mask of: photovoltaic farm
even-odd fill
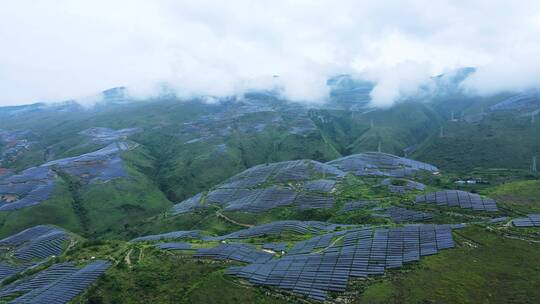
[[[517,227],[540,227],[540,214],[529,214],[525,217],[521,218],[517,218],[512,221],[513,225]]]
[[[435,166],[425,163],[380,152],[368,152],[370,153],[355,154],[326,163],[347,172],[351,172],[359,176],[383,176],[401,178],[413,175],[420,171],[436,172],[439,170]]]
[[[47,167],[38,167],[28,169],[16,175],[13,175],[2,178],[0,176],[0,211],[7,211],[20,209],[36,205],[50,198],[55,190],[55,175],[54,171]]]
[[[127,173],[124,169],[122,160],[119,155],[122,152],[134,148],[134,145],[127,142],[114,142],[99,150],[89,153],[83,154],[79,156],[56,160],[44,164],[43,166],[58,169],[71,175],[80,177],[86,180],[91,181],[97,180],[106,181],[111,180],[116,178],[127,177]]]
[[[70,158],[61,159],[49,162],[37,167],[27,169],[18,174],[0,177],[0,211],[9,211],[21,209],[37,205],[51,198],[55,190],[57,179],[57,171],[63,172],[90,182],[98,180],[104,182],[118,178],[127,177],[128,175],[123,166],[123,162],[119,155],[122,151],[126,151],[134,147],[126,142],[115,142],[97,151]]]
[[[417,196],[416,199],[416,203],[421,204],[425,203],[428,204],[432,204],[443,205],[451,207],[456,207],[478,211],[496,212],[498,209],[494,200],[488,198],[484,198],[477,194],[456,190],[443,190],[445,191],[440,191]]]
[[[63,252],[65,246],[69,239],[69,234],[60,229],[50,226],[38,226],[24,230],[19,233],[4,239],[0,240],[0,245],[3,246],[12,252],[13,258],[19,261],[29,263],[33,261],[38,261],[49,257],[58,255]]]
[[[11,303],[67,303],[82,292],[99,278],[110,267],[110,263],[105,261],[94,261],[79,269],[75,268],[71,269],[57,267],[45,273],[40,273],[23,284],[23,286],[16,286],[13,288],[23,287],[16,292],[28,291],[23,295],[12,300]],[[8,294],[13,290],[7,290]],[[0,293],[4,291],[0,289]],[[38,277],[39,274],[43,275]],[[32,289],[29,289],[31,285]]]
[[[272,259],[268,257],[266,261],[258,262],[252,262],[245,266],[228,268],[227,274],[243,278],[257,285],[263,285],[290,290],[295,293],[306,295],[310,298],[320,300],[326,299],[328,292],[339,292],[345,291],[349,278],[367,277],[369,275],[382,275],[388,269],[401,267],[405,263],[419,260],[421,256],[436,254],[440,250],[454,247],[450,226],[421,225],[387,229],[352,229],[320,236],[298,243],[284,256],[278,259]],[[221,251],[223,255],[214,255],[222,258],[227,255],[226,247],[217,247],[213,251]],[[335,237],[340,238],[340,242],[331,242]],[[260,255],[252,253],[252,260]],[[202,257],[197,254],[193,257]]]
[[[425,189],[425,185],[421,183],[415,181],[409,180],[403,180],[405,179],[399,180],[385,179],[381,182],[380,186],[386,186],[390,192],[395,193],[403,194],[410,191],[422,191]]]
[[[377,204],[379,203],[376,201],[353,201],[351,202],[346,202],[342,208],[341,212],[349,212],[368,208]]]
[[[1,255],[0,268],[0,282],[19,274],[20,278],[3,284],[0,288],[0,301],[7,300],[11,303],[67,303],[82,292],[93,283],[111,266],[110,262],[96,260],[81,266],[69,262],[51,263],[57,257],[63,254],[73,239],[69,233],[61,229],[51,226],[36,226],[0,240]]]
[[[377,214],[377,215],[391,218],[395,223],[412,222],[429,220],[433,218],[432,214],[425,212],[411,210],[404,208],[392,206],[388,208]]]
[[[203,209],[215,205],[226,211],[236,211],[258,213],[267,211],[275,208],[293,206],[299,209],[306,209],[331,208],[334,204],[334,198],[331,192],[334,188],[338,179],[342,178],[346,173],[334,167],[314,161],[298,160],[256,166],[234,176],[207,193],[194,196],[174,206],[172,210],[172,214],[180,214],[199,209]],[[303,189],[294,189],[289,183],[298,183],[303,184]]]
[[[118,130],[114,130],[109,128],[99,127],[94,127],[78,132],[82,135],[91,137],[93,142],[100,144],[107,144],[118,141],[128,139],[126,138],[130,136],[141,132],[142,130],[139,128],[127,128]]]
[[[310,209],[331,209],[335,203],[333,192],[337,185],[349,172],[362,176],[391,176],[400,177],[412,175],[420,171],[435,172],[436,168],[430,165],[419,162],[382,153],[366,153],[340,159],[325,164],[314,161],[301,160],[259,165],[234,176],[207,193],[201,193],[175,205],[172,210],[172,214],[180,214],[206,208],[214,205],[226,211],[261,213],[275,208],[292,206],[301,210]],[[422,190],[426,187],[419,182],[409,181],[403,186],[393,186],[390,180],[385,180],[382,184],[390,187],[392,192],[403,193],[410,190]],[[301,189],[292,187],[290,183],[296,183],[302,185]]]
[[[210,303],[215,304],[238,303],[442,303],[538,303],[539,293],[540,227],[540,175],[536,172],[538,121],[537,93],[507,94],[483,100],[481,105],[466,108],[467,96],[451,96],[439,103],[404,102],[383,111],[361,106],[350,98],[368,99],[375,84],[341,75],[330,81],[332,103],[314,107],[287,101],[276,92],[251,92],[242,97],[211,97],[180,101],[169,93],[150,102],[128,103],[122,87],[104,93],[104,101],[87,110],[67,101],[62,107],[69,119],[40,103],[31,108],[0,109],[0,299],[0,303]],[[518,146],[513,139],[521,137],[528,140]]]

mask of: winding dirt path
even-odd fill
[[[222,214],[220,210],[216,211],[216,216],[217,216],[224,219],[229,222],[243,227],[250,228],[254,226],[249,224],[240,223]]]
[[[126,263],[130,268],[132,264],[131,262],[131,258],[130,258],[132,251],[133,253],[133,248],[129,250],[126,255],[124,259]]]
[[[339,237],[326,247],[321,249],[317,251],[312,252],[314,253],[320,253],[325,251],[334,245],[339,241],[345,237],[345,235]]]

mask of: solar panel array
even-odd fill
[[[334,166],[344,171],[353,173],[359,176],[377,176],[400,177],[404,177],[412,175],[422,170],[432,172],[439,171],[436,167],[429,164],[389,154],[377,152],[368,152],[359,154],[352,155],[328,162],[327,164]]]
[[[226,204],[228,202],[237,200],[250,194],[254,190],[250,189],[217,189],[208,193],[206,199],[208,203],[216,203],[222,205]]]
[[[104,144],[120,140],[124,138],[140,132],[143,130],[139,128],[127,128],[118,130],[114,130],[109,128],[99,127],[93,127],[80,132],[78,133],[84,135],[91,137],[93,141],[100,144]]]
[[[309,191],[327,192],[325,193],[327,193],[332,191],[337,181],[333,180],[323,179],[318,179],[320,180],[309,181],[304,184],[304,188]]]
[[[186,238],[197,239],[201,238],[201,235],[199,231],[175,231],[173,232],[165,233],[161,234],[144,236],[133,239],[131,242],[156,241],[170,239],[184,239]]]
[[[61,230],[55,230],[32,239],[16,248],[13,255],[18,259],[22,261],[30,261],[38,259],[44,259],[51,256],[55,256],[61,254],[63,251],[64,247],[69,239],[69,235],[65,232]]]
[[[401,267],[403,263],[419,260],[420,256],[435,254],[442,249],[452,248],[454,244],[450,226],[442,225],[417,225],[386,229],[378,229],[374,231],[367,229],[353,231],[342,236],[343,243],[332,246],[321,252],[306,254],[288,254],[279,259],[274,259],[261,263],[253,263],[246,266],[232,267],[227,270],[227,274],[237,276],[248,280],[254,284],[278,287],[318,300],[325,300],[329,292],[340,292],[346,290],[349,277],[365,277],[369,275],[384,274],[386,269]]]
[[[411,210],[404,208],[392,206],[385,209],[383,214],[391,218],[394,222],[399,223],[407,222],[422,221],[429,220],[433,218],[432,214],[424,212]]]
[[[268,188],[251,190],[246,196],[237,199],[233,201],[228,202],[224,210],[229,211],[258,212],[263,212],[275,208],[291,205],[296,197],[296,193],[293,189],[285,187],[273,186]]]
[[[289,206],[293,206],[302,209],[333,208],[334,202],[334,198],[329,194],[322,193],[321,191],[307,192],[299,192],[289,187],[281,186],[271,186],[266,188],[250,189],[217,189],[209,192],[206,198],[206,204],[201,203],[202,193],[173,206],[170,212],[174,215],[186,213],[198,209],[211,207],[211,204],[218,204],[222,206],[224,211],[237,211],[255,213],[264,212],[276,208]]]
[[[210,258],[224,260],[232,260],[249,263],[263,263],[268,261],[272,259],[273,255],[269,253],[256,250],[255,246],[247,244],[232,243],[230,244],[221,244],[216,247],[210,248],[202,248],[197,251],[194,255],[194,257],[199,258]]]
[[[348,225],[342,225],[316,221],[306,221],[286,220],[284,221],[277,221],[270,223],[256,226],[241,230],[226,235],[209,238],[207,239],[211,240],[239,239],[257,237],[267,235],[276,235],[288,232],[290,233],[305,234],[311,233],[316,234],[332,231],[340,227],[345,227]]]
[[[271,180],[277,182],[281,182],[309,180],[318,174],[328,177],[340,177],[344,176],[344,172],[334,167],[312,160],[296,160],[294,161],[288,161],[259,165],[246,170],[234,176],[218,186],[218,188],[252,188]]]
[[[8,176],[0,180],[0,211],[8,211],[20,209],[36,205],[50,198],[54,192],[55,186],[55,174],[50,168],[40,167],[26,169],[21,174]]]
[[[521,93],[508,98],[490,107],[490,111],[505,110],[530,110],[537,109],[540,105],[540,93],[537,91],[533,91],[531,92]]]
[[[176,242],[172,243],[160,243],[155,245],[157,248],[165,250],[188,250],[192,249],[192,245],[190,243],[180,242]]]
[[[74,272],[61,277],[47,285],[34,289],[10,302],[15,304],[22,303],[33,303],[37,304],[52,303],[66,303],[84,291],[87,287],[98,279],[109,268],[111,264],[105,261],[96,261],[87,265],[83,268]]]
[[[284,242],[278,242],[276,243],[267,243],[262,246],[263,249],[266,249],[271,250],[275,252],[282,252],[287,251],[288,243]]]
[[[238,211],[255,213],[286,206],[295,206],[300,209],[331,208],[333,204],[333,198],[320,195],[330,193],[336,184],[336,179],[345,176],[344,172],[333,166],[310,160],[297,160],[259,165],[246,170],[230,178],[209,192],[203,200],[203,194],[199,194],[174,206],[171,211],[173,215],[186,213],[201,208],[207,208],[217,203],[226,211]],[[304,182],[304,192],[291,186],[289,182]],[[269,186],[270,182],[279,184]]]
[[[129,149],[129,144],[122,142],[117,142],[97,151],[74,157],[61,159],[49,162],[38,167],[30,168],[17,175],[8,176],[0,179],[0,211],[8,211],[20,209],[37,205],[48,199],[53,195],[55,188],[55,181],[56,175],[52,169],[60,170],[88,181],[92,181],[97,180],[106,181],[117,178],[127,177],[128,173],[123,169],[123,162],[119,155],[120,152],[125,151]]]
[[[0,289],[0,298],[7,297],[17,294],[30,292],[31,290],[42,288],[51,284],[59,280],[60,279],[72,274],[78,270],[72,263],[61,263],[59,264],[55,264],[44,270],[27,278],[13,282],[7,285]]]
[[[43,225],[39,225],[24,230],[18,233],[5,238],[0,241],[0,245],[19,245],[23,243],[31,240],[48,233],[58,229],[52,226]]]
[[[51,161],[41,166],[46,167],[54,167],[71,175],[77,176],[89,181],[98,180],[106,181],[117,178],[125,177],[129,176],[123,167],[123,162],[119,154],[130,149],[130,145],[125,142],[114,142],[99,150],[77,156]]]
[[[450,207],[457,207],[479,211],[485,211],[494,212],[498,210],[496,203],[493,199],[483,198],[480,195],[458,190],[445,190],[418,196],[416,198],[416,203],[433,203],[439,205],[446,205]]]
[[[4,279],[22,271],[27,268],[24,266],[11,264],[0,261],[0,281],[4,280]]]
[[[505,216],[501,217],[499,217],[491,219],[489,222],[492,223],[500,223],[508,221],[509,217]]]
[[[386,186],[387,186],[390,192],[396,193],[403,194],[409,191],[415,191],[413,190],[422,191],[425,189],[425,185],[421,183],[415,181],[409,180],[399,180],[404,182],[404,185],[397,185],[393,184],[393,180],[391,179],[386,179],[381,182],[381,185]]]
[[[297,196],[295,200],[294,205],[298,207],[298,209],[302,210],[311,209],[322,209],[320,208],[328,209],[333,207],[334,203],[334,199],[332,196],[328,196],[322,195],[318,193],[311,193],[302,193]]]
[[[64,247],[69,239],[69,235],[64,231],[52,226],[45,226],[41,225],[27,229],[0,241],[0,245],[5,245],[13,247],[13,256],[19,260],[25,262],[29,262],[38,259],[42,259],[62,253]]]
[[[312,173],[309,167],[309,162],[302,160],[295,161],[290,161],[278,163],[276,164],[276,168],[273,175],[273,180],[280,182],[292,181],[303,180],[309,179],[312,175]]]
[[[171,211],[173,215],[181,214],[185,213],[190,212],[195,209],[200,208],[199,206],[200,201],[202,197],[202,193],[198,194],[179,203],[174,205]]]
[[[376,204],[378,204],[378,202],[374,201],[351,201],[353,202],[349,202],[345,203],[341,210],[341,212],[349,212],[367,208]]]
[[[251,188],[263,183],[266,182],[272,173],[276,168],[277,164],[263,164],[248,169],[234,176],[227,180],[223,183],[218,186],[218,188]]]
[[[528,214],[527,217],[514,219],[512,222],[514,226],[519,227],[540,227],[540,214]]]
[[[333,238],[343,233],[330,233],[319,236],[314,237],[307,240],[298,242],[289,250],[288,254],[292,255],[310,253],[316,249],[326,248],[330,245]]]

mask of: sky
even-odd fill
[[[540,87],[540,1],[456,0],[419,1],[297,0],[292,1],[238,0],[221,1],[195,0],[172,1],[166,0],[59,0],[51,1],[5,0],[0,7],[0,105],[24,104],[39,101],[57,101],[87,96],[111,87],[126,86],[134,97],[151,97],[164,82],[182,98],[197,95],[233,95],[251,89],[281,88],[286,97],[294,101],[321,102],[328,96],[327,78],[344,72],[377,82],[372,94],[373,105],[387,106],[414,90],[431,76],[466,66],[479,68],[463,85],[467,92],[482,95]]]

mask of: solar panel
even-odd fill
[[[20,261],[25,262],[42,259],[55,255],[59,255],[63,250],[64,246],[69,239],[69,235],[64,231],[52,226],[46,226],[42,225],[29,228],[7,238],[0,240],[0,244],[4,244],[13,247],[13,256]]]
[[[172,231],[174,232],[165,233],[161,234],[144,236],[133,239],[131,242],[156,241],[171,239],[183,239],[188,238],[193,239],[197,239],[201,238],[201,235],[199,231]]]
[[[18,280],[3,287],[0,291],[0,298],[6,297],[18,294],[25,293],[32,291],[32,290],[42,288],[54,283],[60,279],[72,274],[78,270],[72,263],[61,263],[59,264],[55,264],[40,272],[22,280]]]
[[[202,197],[202,193],[198,194],[179,203],[174,205],[171,212],[174,215],[186,213],[198,208],[203,208],[199,204]]]
[[[38,265],[47,258],[51,256],[60,255],[66,246],[70,238],[69,234],[62,230],[53,226],[40,225],[22,231],[18,233],[0,240],[0,246],[4,247],[4,254],[13,257],[10,260],[0,261],[0,281],[13,275]]]
[[[301,234],[307,234],[309,233],[318,234],[322,232],[326,232],[333,231],[339,227],[347,227],[347,225],[333,224],[325,222],[313,221],[306,221],[287,220],[283,221],[277,221],[262,225],[260,225],[237,231],[226,235],[206,238],[208,240],[215,240],[238,239],[257,237],[267,235],[277,235],[286,232]]]
[[[304,188],[309,191],[314,191],[328,193],[332,191],[337,181],[333,180],[323,179],[318,179],[320,180],[309,181],[304,184]]]
[[[227,270],[227,274],[247,279],[254,284],[274,286],[307,296],[312,299],[325,300],[329,292],[341,292],[345,290],[350,277],[365,277],[369,275],[381,275],[388,269],[401,267],[403,263],[419,260],[421,255],[435,254],[439,250],[454,247],[450,225],[410,225],[386,229],[356,228],[327,234],[296,243],[294,247],[284,256],[278,259],[272,259],[259,263],[254,263],[239,267],[232,267]],[[330,243],[328,241],[339,235],[343,242]],[[321,250],[313,251],[316,247],[322,247]]]
[[[528,214],[526,217],[522,218],[517,218],[513,220],[512,221],[513,225],[517,227],[540,227],[540,214]]]
[[[352,201],[354,202],[349,202],[345,203],[342,209],[341,208],[341,212],[349,212],[367,208],[377,204],[379,203],[376,201]]]
[[[386,186],[390,192],[401,194],[403,194],[410,191],[422,191],[425,189],[425,185],[421,183],[414,181],[406,179],[394,179],[388,178],[383,180],[380,184],[382,186]],[[395,181],[400,181],[400,184],[398,185],[395,184]]]
[[[172,243],[160,243],[155,245],[157,248],[165,250],[188,250],[192,249],[192,245],[190,243],[180,242],[176,242]]]
[[[275,252],[282,252],[287,251],[288,243],[282,242],[280,243],[267,243],[262,246],[263,249],[266,249],[271,250]]]
[[[355,154],[326,163],[347,172],[352,172],[359,176],[364,176],[369,175],[376,176],[403,177],[412,175],[420,171],[436,172],[438,169],[432,165],[392,155],[378,152],[366,152],[368,153]]]
[[[326,196],[321,194],[315,193],[301,193],[295,199],[294,203],[298,208],[302,210],[311,209],[329,209],[333,207],[334,203],[334,198],[330,196]]]
[[[66,303],[84,291],[88,286],[94,282],[109,268],[111,264],[105,261],[96,261],[87,265],[81,269],[63,276],[49,284],[36,288],[10,302],[15,304],[22,303],[34,303],[38,304],[45,303]]]
[[[61,159],[49,162],[38,167],[30,168],[17,175],[8,176],[0,179],[0,198],[0,211],[10,211],[29,207],[37,205],[49,199],[54,193],[56,181],[56,175],[54,170],[59,170],[78,177],[85,181],[90,182],[98,180],[105,181],[128,176],[128,172],[123,169],[123,162],[119,155],[120,152],[128,150],[130,148],[128,144],[123,142],[115,142],[100,150],[74,157]]]
[[[446,205],[450,207],[457,207],[479,211],[496,212],[498,209],[494,200],[489,198],[483,198],[477,194],[467,192],[458,190],[445,190],[417,196],[415,202],[418,203],[431,203],[441,205]]]
[[[0,180],[0,197],[11,198],[10,200],[0,198],[0,211],[8,211],[20,209],[36,205],[50,198],[55,190],[55,185],[54,172],[48,168],[42,167],[37,167],[25,170],[21,174],[9,176],[6,178]]]
[[[419,221],[423,221],[432,219],[432,215],[429,213],[411,210],[404,208],[392,206],[383,210],[382,215],[386,216],[390,218],[397,223],[410,222]]]
[[[232,243],[230,244],[220,244],[219,246],[211,248],[202,248],[198,250],[194,255],[194,257],[199,258],[209,258],[225,260],[234,260],[242,262],[253,263],[263,263],[272,259],[273,255],[269,253],[256,250],[255,246],[247,244]]]

